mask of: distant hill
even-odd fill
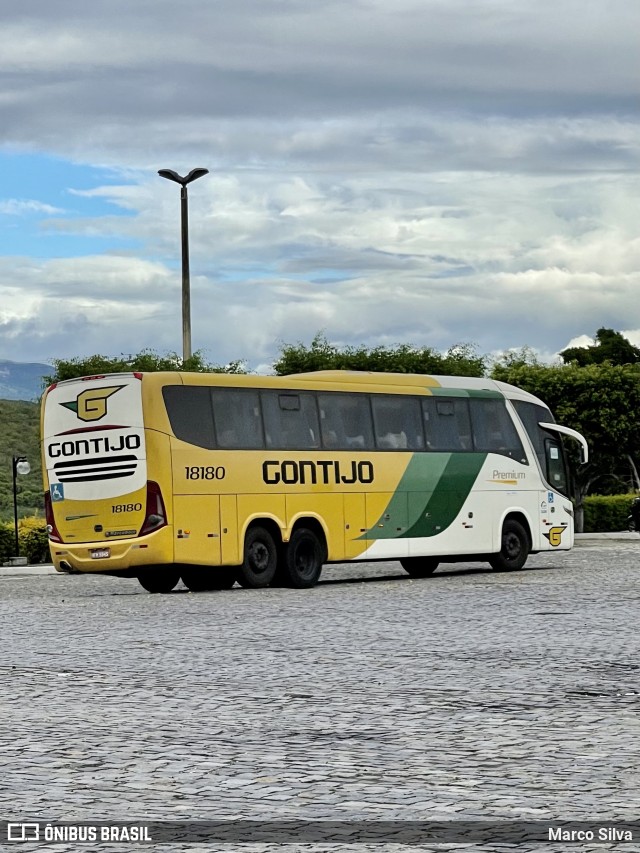
[[[55,373],[54,368],[50,365],[39,363],[23,363],[6,360],[0,360],[0,400],[38,401],[44,389],[43,376]]]
[[[43,490],[39,442],[39,406],[34,402],[0,400],[0,520],[4,521],[13,519],[12,460],[14,456],[26,456],[31,466],[29,475],[19,475],[16,481],[18,496],[18,511],[20,517],[34,514],[43,515]]]

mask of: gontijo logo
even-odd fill
[[[551,527],[547,532],[542,534],[548,539],[551,546],[556,547],[561,544],[561,539],[566,527]]]
[[[107,413],[107,399],[125,386],[110,386],[112,387],[93,388],[83,391],[77,396],[76,401],[59,403],[64,407],[76,413],[77,417],[84,422],[101,420]]]

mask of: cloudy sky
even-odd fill
[[[189,186],[193,347],[217,364],[243,358],[251,369],[267,371],[284,343],[308,343],[319,330],[337,345],[414,344],[444,350],[457,343],[474,343],[482,354],[528,345],[547,358],[603,326],[615,328],[640,345],[640,182],[639,171],[640,4],[626,0],[222,0],[22,0],[0,1],[0,358],[43,362],[77,355],[182,351],[179,186],[157,177],[157,169],[208,168],[211,173]]]

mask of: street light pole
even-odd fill
[[[191,338],[190,280],[189,246],[188,229],[188,199],[187,188],[185,184],[181,188],[181,235],[182,257],[182,329],[183,351],[183,362],[190,358],[192,353]]]
[[[28,474],[30,471],[30,465],[25,456],[13,456],[12,463],[13,493],[14,521],[15,543],[15,556],[19,558],[19,543],[18,520],[17,487],[17,474]]]
[[[190,278],[188,223],[188,203],[187,184],[207,174],[208,170],[204,168],[196,168],[184,177],[172,170],[162,169],[157,172],[160,176],[180,184],[181,188],[181,235],[182,257],[182,327],[183,349],[183,363],[189,359],[192,353],[191,344]]]

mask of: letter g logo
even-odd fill
[[[557,548],[561,543],[561,538],[563,533],[565,529],[564,527],[551,527],[548,532],[543,534],[549,541],[550,545]]]
[[[115,393],[125,386],[113,386],[104,388],[88,389],[80,393],[74,402],[61,403],[61,405],[76,413],[77,417],[83,421],[97,421],[104,417],[107,413],[107,399]]]

